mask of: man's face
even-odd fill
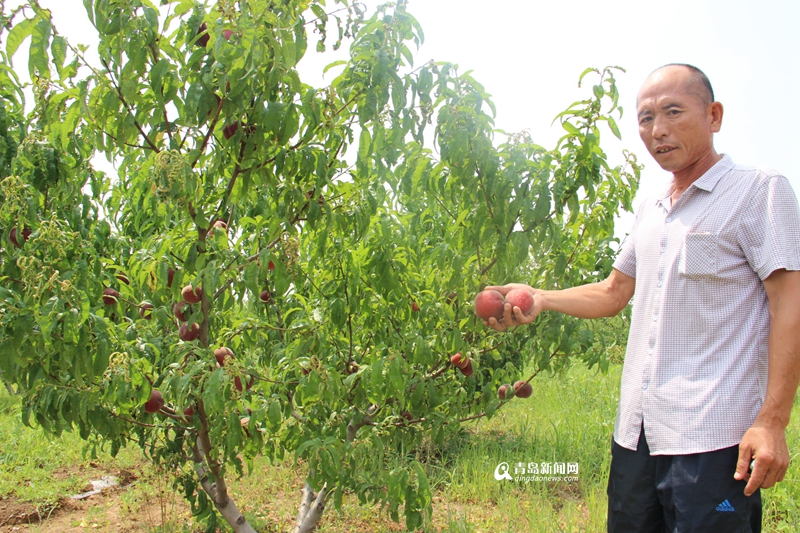
[[[713,133],[719,131],[722,115],[722,108],[720,104],[708,104],[703,97],[702,91],[697,87],[692,87],[689,81],[690,71],[684,67],[674,66],[663,68],[653,73],[643,85],[638,95],[637,110],[640,136],[649,152],[663,169],[677,175],[684,171],[690,172],[693,167],[702,165],[716,155],[713,148]]]

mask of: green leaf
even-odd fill
[[[607,116],[606,119],[610,129],[615,136],[616,137],[621,140],[621,135],[617,125],[615,121],[611,116]]]
[[[53,61],[59,74],[61,74],[66,57],[67,44],[65,39],[59,35],[53,37],[51,45],[51,52],[53,57]]]
[[[279,145],[283,145],[285,144],[296,135],[299,127],[299,115],[295,105],[291,103],[288,107],[283,117],[277,140]]]
[[[566,121],[562,122],[562,127],[569,133],[573,135],[580,135],[581,133],[579,129],[570,122],[569,121]]]
[[[329,70],[338,66],[347,64],[348,62],[345,60],[337,60],[325,66],[323,70],[323,74],[327,73]]]
[[[49,60],[49,56],[48,52],[52,27],[50,20],[42,19],[36,23],[31,34],[31,39],[29,61],[29,71],[32,78],[38,76],[46,79],[50,79]]]
[[[13,26],[6,39],[6,53],[10,61],[13,60],[13,57],[21,44],[30,36],[38,20],[35,18],[33,19],[24,19]]]

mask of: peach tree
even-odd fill
[[[228,488],[261,457],[296,460],[306,473],[294,532],[313,531],[327,506],[351,492],[362,504],[380,504],[411,530],[422,525],[431,511],[431,491],[422,464],[391,460],[429,439],[439,443],[456,434],[464,421],[491,416],[514,396],[498,399],[498,386],[547,370],[558,370],[576,360],[606,368],[608,346],[620,340],[617,332],[555,314],[540,317],[532,328],[500,334],[484,328],[471,309],[473,296],[486,284],[520,279],[542,287],[570,286],[607,275],[615,251],[614,215],[632,205],[639,169],[629,154],[621,166],[611,166],[599,143],[602,122],[619,137],[613,115],[621,116],[613,69],[585,71],[596,80],[589,94],[557,117],[566,132],[554,149],[544,149],[525,134],[506,135],[494,128],[494,106],[482,85],[450,63],[414,64],[413,49],[423,41],[423,32],[403,3],[381,5],[370,17],[354,2],[327,6],[323,0],[161,0],[83,0],[87,15],[98,32],[97,59],[59,33],[50,13],[33,0],[2,14],[0,80],[0,371],[23,396],[23,420],[47,432],[78,431],[91,450],[139,445],[151,459],[175,466],[180,487],[197,517],[213,528],[221,516],[236,533],[255,531]],[[330,85],[315,88],[303,82],[298,71],[310,43],[319,51],[349,47],[348,59],[329,64]],[[114,162],[113,173],[97,169],[98,156]],[[16,51],[28,41],[27,65]]]

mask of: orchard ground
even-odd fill
[[[576,365],[563,376],[539,375],[533,380],[534,394],[530,399],[512,401],[491,420],[466,425],[462,435],[439,448],[427,447],[408,451],[409,457],[420,457],[434,486],[434,517],[427,531],[455,533],[482,532],[601,532],[605,530],[605,486],[609,462],[608,446],[613,428],[621,366],[613,364],[607,376]],[[186,500],[170,489],[171,474],[164,469],[155,470],[135,446],[124,450],[114,460],[105,454],[93,460],[82,458],[82,441],[72,433],[53,440],[20,424],[17,400],[3,393],[0,397],[0,533],[18,532],[200,532],[202,527],[193,522]],[[304,468],[289,460],[272,466],[263,458],[256,462],[253,473],[241,480],[236,497],[259,532],[273,533],[289,531],[295,517],[297,496],[303,485]],[[800,531],[800,427],[796,408],[788,436],[793,460],[784,482],[765,492],[765,532]],[[394,522],[379,509],[359,506],[350,495],[340,513],[330,508],[319,528],[320,533],[403,531],[403,525]],[[519,463],[578,464],[577,481],[535,481],[495,480],[494,471],[501,462],[509,463],[509,474],[514,476]],[[68,497],[86,490],[89,481],[105,475],[118,476],[121,486],[79,502]]]

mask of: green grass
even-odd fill
[[[541,375],[534,380],[534,395],[529,399],[511,401],[491,419],[467,424],[460,436],[441,446],[425,446],[419,451],[434,489],[434,517],[427,531],[445,533],[600,532],[605,531],[606,501],[605,489],[621,367],[615,365],[606,376],[578,366],[559,376]],[[81,455],[82,441],[72,433],[53,440],[20,425],[16,400],[0,395],[0,498],[8,495],[41,503],[79,491],[86,479],[79,476],[89,463]],[[260,532],[276,533],[291,530],[302,485],[302,468],[289,461],[275,465],[264,459],[256,461],[254,473],[230,484],[236,500]],[[800,423],[795,415],[788,432],[789,446],[794,458],[784,482],[763,493],[765,507],[764,532],[800,531],[800,465]],[[101,457],[94,463],[107,468],[132,468],[137,462],[142,470],[136,489],[121,494],[122,512],[136,515],[155,507],[147,501],[169,487],[169,473],[157,472],[143,462],[137,449],[129,449],[113,460]],[[332,506],[327,509],[320,531],[326,533],[403,531],[402,524],[394,524],[381,509],[360,507],[354,498],[346,496],[343,508],[337,512]],[[530,482],[495,481],[493,474],[499,462],[517,463],[578,463],[578,482]],[[189,528],[185,505],[160,498],[161,515],[152,517],[161,532],[199,530],[196,526]]]
[[[84,443],[76,434],[66,433],[59,437],[54,437],[25,426],[21,423],[19,398],[9,396],[3,387],[0,391],[0,498],[11,496],[18,500],[46,507],[54,504],[63,497],[81,492],[89,480],[88,474],[94,471],[117,471],[124,468],[133,468],[137,463],[135,450],[123,451],[115,460],[103,454],[93,461],[83,456]]]

